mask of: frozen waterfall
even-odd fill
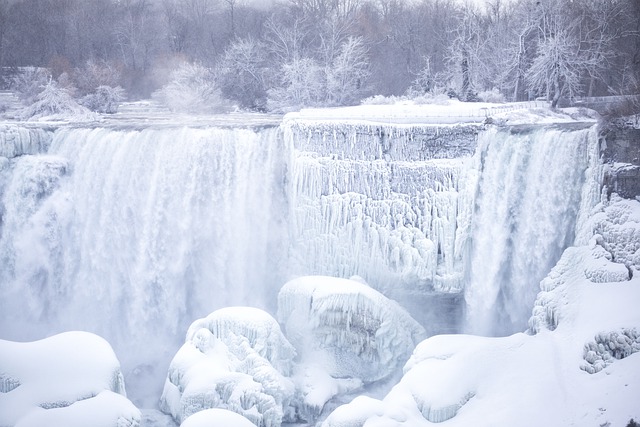
[[[525,329],[539,283],[575,237],[578,211],[591,208],[583,193],[596,131],[533,127],[518,131],[506,128],[483,129],[476,125],[374,125],[285,119],[281,127],[237,128],[164,126],[142,129],[60,127],[55,129],[0,128],[0,338],[27,341],[74,328],[96,332],[110,341],[121,360],[132,396],[152,376],[159,390],[170,359],[184,339],[184,334],[191,321],[229,305],[250,305],[274,312],[278,290],[287,280],[303,275],[361,276],[378,291],[399,301],[429,332],[460,332],[465,309],[469,331],[481,334],[501,334]]]

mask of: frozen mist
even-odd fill
[[[307,121],[293,117],[276,126],[167,126],[136,129],[114,126],[91,128],[68,126],[26,130],[14,125],[5,131],[0,160],[0,291],[0,337],[27,341],[71,329],[94,331],[109,340],[122,363],[128,391],[135,405],[155,407],[171,357],[182,344],[189,323],[218,309],[233,305],[256,306],[274,314],[278,291],[287,280],[302,275],[360,276],[381,293],[399,301],[429,334],[467,330],[478,334],[501,335],[525,330],[540,282],[576,237],[580,205],[585,203],[589,167],[596,141],[594,130],[535,126],[525,129],[484,129],[477,125],[404,125]]]

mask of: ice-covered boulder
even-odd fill
[[[296,399],[297,416],[304,420],[312,421],[319,415],[328,401],[337,396],[353,392],[364,385],[389,378],[406,361],[415,345],[426,336],[424,329],[403,309],[395,302],[385,297],[362,281],[321,276],[309,276],[292,280],[284,285],[278,296],[278,317],[286,332],[287,336],[299,353],[299,364],[296,368],[293,378],[297,388]]]
[[[0,340],[0,425],[21,427],[40,426],[62,426],[129,427],[140,426],[141,413],[126,397],[124,382],[119,362],[110,346],[104,339],[88,332],[67,332],[38,341],[25,343]]]
[[[257,426],[277,427],[293,413],[289,405],[294,393],[293,385],[288,376],[291,371],[295,350],[283,335],[277,322],[267,313],[259,309],[246,307],[229,307],[215,311],[206,318],[195,321],[188,330],[186,341],[171,362],[161,401],[161,410],[170,414],[180,423],[193,414],[211,408],[227,409],[243,416]]]
[[[426,337],[424,329],[398,304],[365,284],[355,280],[320,276],[307,276],[290,281],[283,286],[278,295],[278,319],[285,329],[286,335],[299,352],[302,361],[321,362],[328,373],[335,378],[359,378],[366,384],[389,377],[408,358],[416,344]]]

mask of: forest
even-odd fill
[[[306,106],[352,105],[374,96],[415,98],[442,94],[465,101],[500,99],[513,102],[544,97],[557,103],[560,98],[640,93],[640,0],[488,0],[484,3],[449,0],[311,0],[195,0],[0,0],[0,89],[15,85],[19,71],[28,67],[44,81],[53,80],[77,96],[85,96],[100,86],[119,87],[128,99],[163,97],[170,103],[190,88],[206,103],[253,110],[285,111]]]

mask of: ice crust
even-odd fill
[[[277,322],[267,313],[259,309],[246,307],[228,307],[214,312],[205,318],[195,321],[189,329],[185,343],[172,360],[161,399],[161,410],[171,414],[179,424],[195,413],[211,408],[227,409],[241,415],[259,427],[279,427],[284,420],[291,420],[292,414],[290,406],[295,387],[288,377],[291,370],[295,351],[283,335]]]
[[[139,411],[126,397],[124,381],[119,362],[109,344],[98,336],[84,332],[67,332],[38,341],[22,343],[0,340],[0,426],[61,426],[134,427],[140,425],[141,416]]]
[[[330,376],[336,378],[356,378],[368,383],[387,378],[407,359],[414,346],[426,336],[424,329],[396,303],[363,283],[353,280],[320,276],[309,276],[288,281],[282,288],[278,296],[278,318],[292,344],[299,350],[302,363],[320,361]]]

